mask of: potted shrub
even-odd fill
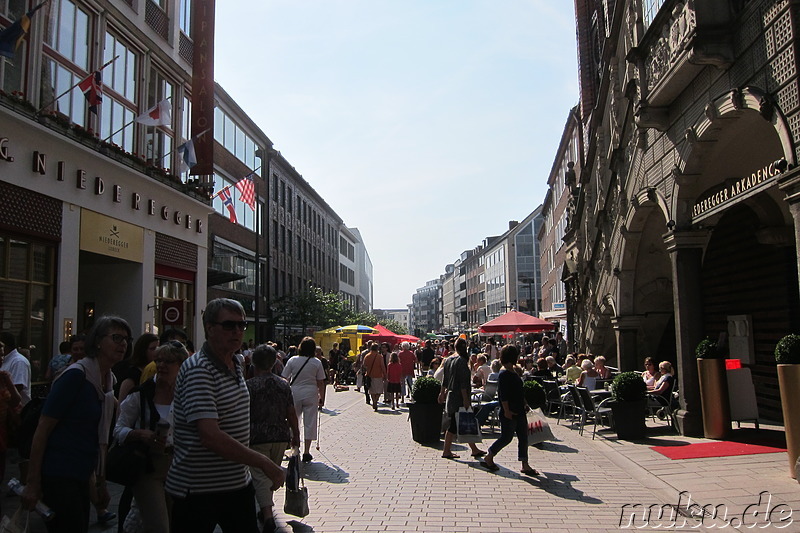
[[[711,339],[706,338],[700,342],[696,348],[698,375],[703,419],[704,437],[715,439],[724,439],[728,437],[731,430],[730,403],[728,394],[727,379],[724,354]]]
[[[547,396],[544,387],[537,380],[528,380],[523,383],[524,395],[526,402],[531,409],[544,408],[546,404],[546,400]]]
[[[612,400],[607,404],[612,410],[614,428],[617,433],[619,439],[628,440],[644,439],[646,432],[646,426],[645,422],[647,411],[647,385],[637,372],[622,372],[615,377],[611,384]]]
[[[412,401],[408,405],[413,441],[420,443],[429,443],[439,441],[441,436],[442,417],[444,406],[438,402],[438,397],[441,390],[441,382],[433,377],[424,376],[417,378],[414,382],[411,393]]]
[[[800,392],[800,335],[791,334],[782,338],[777,344],[774,352],[777,364],[777,369],[788,454],[789,460],[790,474],[792,478],[797,478],[796,466],[800,450],[800,412],[792,407]]]

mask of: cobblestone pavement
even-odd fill
[[[751,532],[739,518],[748,509],[751,522],[759,529],[772,508],[772,521],[788,516],[785,531],[800,531],[800,499],[800,486],[788,476],[786,453],[673,461],[651,450],[650,446],[706,440],[681,437],[661,426],[652,428],[648,440],[636,443],[619,441],[607,431],[591,439],[591,427],[580,436],[577,430],[550,422],[557,440],[530,450],[530,463],[543,474],[536,478],[519,474],[515,440],[495,458],[501,470],[489,473],[470,457],[468,447],[454,444],[454,451],[462,456],[457,460],[441,459],[441,443],[433,448],[412,442],[407,410],[392,411],[383,405],[377,414],[364,402],[364,395],[351,391],[336,393],[329,389],[326,408],[321,415],[319,450],[311,449],[315,460],[304,468],[310,499],[311,514],[302,520],[285,514],[276,506],[278,525],[286,532],[389,531],[504,533],[547,531],[582,532],[617,531],[621,529],[670,530],[722,528]],[[668,504],[687,503],[688,494],[701,505],[719,506],[717,518],[707,516],[701,521],[674,513]],[[2,501],[3,512],[11,514],[18,504],[18,498],[5,496]],[[38,516],[33,516],[30,533],[46,531]],[[92,526],[91,533],[116,533],[115,524],[106,527]],[[773,498],[758,505],[760,492],[765,491]],[[6,478],[17,473],[12,456]],[[114,486],[112,512],[122,488]],[[496,436],[490,434],[479,447],[486,449]],[[283,490],[276,494],[276,502],[283,502]],[[641,505],[624,512],[623,505]]]

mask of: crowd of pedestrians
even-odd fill
[[[474,390],[485,391],[485,400],[476,416],[482,425],[493,411],[499,417],[501,436],[485,451],[469,442],[471,456],[487,469],[496,471],[495,457],[517,436],[521,473],[539,475],[528,460],[526,407],[522,388],[523,379],[548,378],[590,387],[611,374],[603,358],[568,353],[562,336],[500,346],[492,339],[482,346],[465,338],[398,344],[368,342],[352,355],[334,344],[327,356],[310,336],[283,352],[275,342],[259,345],[242,342],[247,325],[244,308],[232,299],[210,300],[203,314],[204,341],[197,350],[181,329],[167,329],[160,337],[146,332],[135,338],[126,320],[115,316],[97,317],[90,331],[61,344],[44,373],[52,382],[46,399],[40,401],[29,449],[19,467],[25,484],[21,503],[30,510],[40,500],[53,510],[55,518],[47,523],[48,532],[88,531],[92,506],[100,524],[117,518],[119,533],[212,532],[217,525],[227,532],[268,532],[276,530],[273,494],[287,478],[281,463],[287,454],[297,453],[305,463],[312,462],[311,443],[319,438],[319,415],[325,404],[327,383],[344,390],[351,378],[374,412],[382,405],[395,411],[411,400],[413,383],[419,376],[432,376],[441,382],[439,399],[448,418],[441,457],[449,460],[459,456],[452,451],[459,409],[472,409]],[[30,361],[18,350],[13,336],[3,332],[0,348],[4,356],[0,374],[0,465],[5,465],[11,422],[31,400]],[[142,450],[147,460],[123,492],[117,507],[119,517],[110,512],[106,475],[108,451],[127,446]],[[670,395],[674,384],[671,365],[647,360],[643,378],[652,394]]]

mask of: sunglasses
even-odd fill
[[[242,331],[246,330],[248,323],[247,321],[240,321],[226,320],[228,321],[216,322],[211,322],[212,325],[217,325],[221,326],[223,330],[228,331],[233,331],[237,328]]]
[[[119,334],[110,334],[103,337],[111,337],[112,341],[117,344],[121,344],[124,342],[130,345],[133,341],[133,338],[131,337]]]

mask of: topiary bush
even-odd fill
[[[537,380],[529,380],[524,382],[523,387],[524,395],[526,402],[531,409],[543,408],[546,404],[546,392],[543,386]]]
[[[441,390],[441,382],[438,380],[430,376],[424,376],[416,379],[413,384],[411,394],[412,398],[416,404],[433,404],[438,403],[438,397]]]
[[[777,364],[800,364],[800,335],[794,334],[789,334],[782,338],[777,344],[775,350],[775,356]]]
[[[618,374],[614,379],[611,385],[612,396],[614,400],[621,402],[633,402],[645,399],[647,392],[647,388],[646,384],[642,378],[638,373],[629,371]]]
[[[722,358],[723,354],[717,349],[717,344],[709,338],[706,338],[699,343],[696,348],[696,357],[698,358],[711,359]]]

